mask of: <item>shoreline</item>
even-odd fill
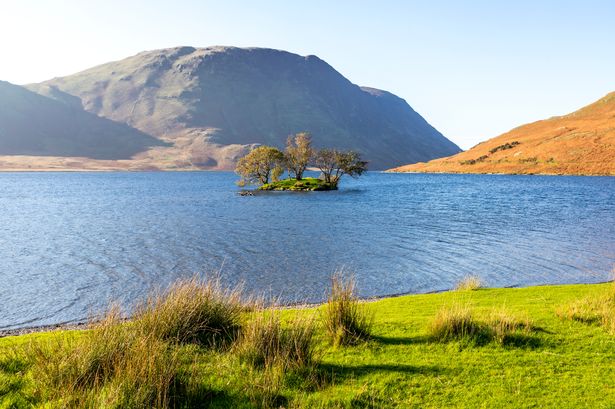
[[[600,174],[578,173],[546,173],[542,172],[530,173],[506,172],[472,172],[450,171],[417,171],[419,170],[404,171],[386,170],[382,173],[393,174],[425,174],[448,175],[495,175],[518,176],[566,176],[589,177],[615,177],[615,174]]]
[[[9,329],[0,329],[0,339],[8,337],[15,337],[32,334],[59,331],[67,331],[84,330],[97,321],[78,321],[74,322],[62,323]],[[455,291],[454,287],[449,289],[435,290],[421,293],[411,292],[398,293],[380,296],[364,297],[360,298],[361,302],[366,303],[414,295],[422,295],[437,294]],[[613,280],[606,280],[593,283],[577,283],[555,284],[543,284],[524,286],[513,285],[502,287],[482,287],[479,289],[517,289],[539,287],[570,286],[589,285],[598,285],[613,282]],[[312,303],[299,303],[275,304],[268,307],[269,308],[285,310],[315,308],[326,304],[326,301]],[[130,321],[130,318],[125,319]]]

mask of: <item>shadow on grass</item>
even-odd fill
[[[408,337],[389,337],[374,335],[370,336],[370,340],[384,345],[412,345],[428,343],[430,339],[426,336]]]
[[[28,368],[30,366],[28,362],[24,359],[19,357],[15,354],[14,356],[0,356],[0,371],[9,374],[16,374],[20,372],[25,372]]]
[[[436,366],[427,366],[400,364],[377,364],[355,365],[343,365],[324,363],[318,366],[318,370],[322,375],[326,375],[329,380],[333,381],[349,379],[366,376],[378,372],[394,372],[408,374],[439,375],[452,370]]]
[[[171,407],[186,408],[239,408],[262,407],[286,407],[288,403],[288,399],[283,395],[276,393],[267,395],[258,391],[254,391],[250,394],[246,389],[242,392],[232,392],[220,389],[210,389],[204,385],[193,386],[190,390],[180,389],[175,391],[177,396]]]
[[[414,345],[432,343],[437,343],[460,342],[466,346],[481,347],[493,343],[493,335],[487,330],[483,330],[471,336],[454,339],[441,340],[427,336],[405,337],[389,337],[374,335],[371,336],[370,341],[385,345],[393,345],[397,346],[404,345]],[[502,342],[502,346],[516,348],[523,348],[534,349],[544,345],[543,340],[540,338],[530,334],[513,333],[505,336]],[[539,327],[532,327],[531,332],[538,333],[552,334],[552,332]]]
[[[532,325],[530,329],[531,329],[532,332],[539,333],[550,334],[554,334],[555,332],[548,330],[547,329],[543,327],[537,326]]]
[[[455,342],[459,343],[462,349],[486,347],[490,345],[498,346],[502,348],[531,349],[536,349],[545,346],[542,338],[532,335],[517,333],[505,335],[501,341],[496,341],[492,335],[488,334],[483,334],[476,336],[468,336],[459,338],[439,339],[435,338],[429,339],[429,342],[436,344],[445,344]]]
[[[522,334],[511,334],[506,336],[502,344],[505,347],[517,348],[522,349],[535,349],[543,346],[543,340],[535,336]]]

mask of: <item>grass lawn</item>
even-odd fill
[[[286,179],[266,184],[259,187],[259,190],[274,190],[281,191],[279,190],[298,191],[313,191],[336,190],[337,186],[326,182],[320,179],[311,177],[306,177],[299,181],[292,179]]]
[[[576,300],[608,293],[612,284],[547,286],[513,289],[483,289],[397,297],[367,303],[365,307],[374,315],[372,340],[353,346],[331,346],[322,327],[318,327],[316,336],[319,361],[311,373],[271,374],[253,368],[240,361],[232,351],[218,350],[195,345],[174,346],[179,352],[182,376],[189,378],[191,400],[184,403],[185,407],[256,407],[260,406],[309,408],[367,408],[371,407],[464,408],[534,407],[539,408],[615,408],[615,336],[599,325],[560,319],[556,313],[557,309],[571,304]],[[38,375],[33,369],[32,344],[62,344],[83,336],[84,332],[59,331],[0,339],[0,407],[62,407],[62,401],[46,402],[47,391],[37,380]],[[486,319],[495,311],[505,309],[510,315],[531,321],[534,330],[517,342],[502,345],[496,342],[477,343],[466,340],[436,342],[429,338],[428,326],[440,309],[451,305],[462,305],[472,310],[477,320]],[[294,316],[315,314],[318,323],[324,307],[313,309],[290,309],[281,311],[284,320],[291,320]]]

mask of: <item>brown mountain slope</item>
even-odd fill
[[[514,129],[504,134],[481,143],[467,151],[451,156],[422,163],[403,166],[389,170],[393,172],[478,173],[542,174],[599,175],[615,175],[615,91],[596,102],[570,114],[528,124]]]

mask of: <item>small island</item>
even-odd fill
[[[341,176],[346,175],[356,178],[363,174],[367,169],[367,162],[363,160],[358,152],[324,148],[319,150],[313,149],[310,135],[306,132],[302,132],[288,138],[286,148],[284,152],[274,147],[268,146],[260,146],[254,149],[238,161],[236,172],[241,178],[238,183],[239,186],[256,185],[258,190],[265,191],[322,191],[337,190]],[[310,165],[322,173],[318,178],[303,176]],[[286,174],[287,178],[281,179]]]
[[[327,182],[319,178],[307,177],[300,180],[292,178],[270,182],[259,187],[258,190],[269,191],[318,191],[337,190],[337,184]]]

